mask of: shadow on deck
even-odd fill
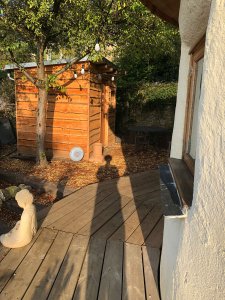
[[[134,175],[87,186],[57,202],[49,209],[41,211],[38,217],[40,228],[32,243],[23,248],[10,250],[0,247],[0,299],[27,299],[32,300],[41,299],[112,300],[139,300],[150,299],[155,300],[159,299],[158,288],[158,270],[163,231],[163,216],[165,207],[160,197],[159,171],[150,171]]]

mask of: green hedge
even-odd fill
[[[0,70],[0,80],[7,77],[7,72]]]
[[[173,82],[171,83],[145,83],[138,88],[137,94],[138,102],[143,104],[144,105],[174,105],[176,104],[177,84],[178,83]]]

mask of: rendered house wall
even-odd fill
[[[198,121],[198,128],[197,133],[198,137],[195,167],[193,205],[188,212],[186,219],[166,220],[162,254],[161,271],[161,291],[162,299],[193,300],[224,299],[225,289],[224,271],[225,267],[225,219],[224,215],[225,207],[225,107],[225,71],[225,6],[223,0],[201,1],[188,1],[182,0],[179,20],[181,36],[183,45],[182,50],[180,75],[185,73],[185,61],[187,61],[187,50],[192,48],[200,38],[207,25],[203,75]],[[183,133],[183,123],[182,123],[184,96],[181,91],[185,84],[180,76],[179,83],[176,115],[172,146],[171,157],[181,158],[181,137]],[[173,261],[169,264],[165,259]]]

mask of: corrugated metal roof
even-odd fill
[[[71,59],[61,59],[57,60],[52,60],[44,61],[44,64],[45,66],[58,65],[70,63]],[[37,66],[36,62],[30,62],[26,63],[21,63],[20,65],[24,68],[28,68],[37,67]],[[19,68],[15,65],[17,64],[8,64],[7,66],[6,64],[3,70],[7,71],[8,70],[12,70],[17,69]],[[111,62],[108,59],[104,58],[103,57],[102,61],[97,63],[97,64],[101,64],[104,63],[112,65],[115,69],[117,67]],[[79,60],[79,62],[85,62],[90,61],[88,55],[86,55],[86,56]]]

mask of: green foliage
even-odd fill
[[[7,77],[7,76],[6,72],[0,70],[0,80]]]
[[[176,95],[176,83],[178,75],[179,60],[180,54],[180,39],[178,30],[172,26],[169,25],[150,13],[139,1],[133,1],[134,5],[132,9],[133,13],[128,16],[128,23],[124,30],[123,36],[118,41],[115,51],[115,62],[119,68],[120,72],[117,82],[117,122],[121,122],[125,115],[127,119],[132,118],[137,112],[142,110],[146,106],[154,108],[158,107],[160,109],[162,105],[171,104],[175,105]]]
[[[144,7],[140,3],[136,3],[136,7],[133,13],[130,17],[130,26],[124,32],[123,36],[118,43],[118,49],[116,49],[116,60],[123,74],[127,74],[121,77],[121,84],[124,86],[130,86],[137,82],[144,81],[176,81],[177,79],[180,50],[180,42],[179,33],[177,29],[167,24],[152,14]]]
[[[176,103],[177,83],[144,83],[139,89],[137,92],[137,98],[138,102],[144,105],[151,105],[149,106],[156,105],[174,105],[174,107]]]
[[[50,76],[49,74],[47,78],[46,87],[46,88],[48,92],[50,88],[52,88],[60,92],[61,93],[65,93],[66,91],[66,87],[61,85],[57,82],[57,76],[53,75],[55,74],[50,74]]]
[[[14,52],[18,61],[22,62],[26,56],[36,55],[40,51],[40,47],[52,49],[55,53],[59,52],[62,48],[67,49],[71,56],[79,57],[85,55],[89,50],[97,58],[107,53],[109,45],[115,44],[122,33],[123,23],[127,24],[127,19],[133,6],[132,0],[118,0],[114,1],[110,0],[101,1],[95,0],[66,0],[62,1],[58,0],[16,0],[12,1],[6,0],[0,0],[0,7],[2,14],[0,21],[0,51],[6,55],[9,49]],[[98,38],[101,44],[101,54],[94,53],[94,46]],[[9,55],[6,59],[10,60]],[[38,61],[37,55],[35,59]]]
[[[0,115],[5,117],[9,117],[11,119],[15,117],[15,93],[14,82],[10,80],[7,79],[9,78],[4,78],[0,80]]]

